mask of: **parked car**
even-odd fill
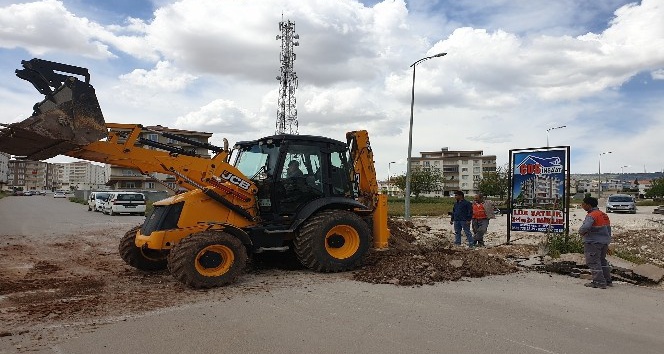
[[[633,196],[622,194],[614,194],[609,196],[607,200],[606,211],[607,213],[614,212],[628,212],[634,214],[636,213],[636,204]]]
[[[111,192],[102,206],[102,212],[105,214],[114,215],[123,213],[140,215],[144,216],[146,211],[146,202],[145,197],[142,193],[132,192]]]
[[[660,205],[653,210],[653,214],[664,214],[664,205]]]
[[[23,195],[26,196],[30,196],[34,195],[34,192],[30,190],[27,190],[23,192]]]
[[[110,194],[109,192],[92,192],[89,197],[88,200],[88,211],[93,211],[97,212],[102,211],[103,204],[105,203]]]
[[[53,195],[54,198],[66,198],[66,193],[67,192],[58,190],[59,191],[55,191]]]

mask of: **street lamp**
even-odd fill
[[[552,128],[549,128],[545,131],[547,131],[547,147],[549,147],[549,132],[552,130],[565,128],[567,126],[565,125],[561,126],[555,127]]]
[[[599,153],[598,158],[598,198],[602,197],[601,196],[601,156],[607,154],[611,154],[612,152],[610,151],[605,152]]]
[[[390,195],[391,181],[391,164],[395,163],[397,162],[393,161],[388,163],[388,187],[387,192],[388,190],[388,196]]]
[[[410,204],[411,182],[411,166],[412,144],[413,118],[414,104],[415,72],[416,66],[422,62],[432,58],[441,57],[446,55],[448,53],[439,53],[434,55],[423,58],[416,61],[409,67],[413,67],[412,89],[410,117],[409,136],[408,150],[407,167],[406,177],[405,196],[405,213],[404,217],[406,220],[410,220]]]

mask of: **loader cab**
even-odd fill
[[[289,224],[300,209],[314,200],[329,197],[345,197],[352,198],[352,184],[348,148],[345,143],[324,137],[293,135],[275,135],[255,141],[236,143],[236,157],[234,165],[258,186],[257,196],[261,218],[266,221],[278,224]]]

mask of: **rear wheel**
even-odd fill
[[[364,256],[369,249],[371,234],[367,223],[354,213],[343,210],[330,210],[317,213],[305,222],[294,241],[295,251],[300,261],[305,266],[316,271],[327,272],[337,272],[353,269],[360,265]]]
[[[167,261],[166,256],[163,252],[140,248],[135,245],[136,232],[142,227],[138,225],[128,231],[121,240],[119,247],[119,252],[122,259],[129,265],[135,268],[146,271],[153,271],[162,270],[167,267]]]
[[[208,288],[221,286],[231,283],[244,271],[247,261],[247,252],[245,247],[239,239],[227,233],[215,231],[206,231],[193,234],[183,239],[173,247],[168,257],[168,269],[175,278],[181,282],[195,288]]]

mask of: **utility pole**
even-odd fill
[[[294,33],[295,23],[289,20],[283,21],[283,17],[279,27],[281,34],[276,36],[276,39],[281,41],[280,64],[280,75],[275,78],[280,81],[278,102],[278,106],[276,128],[276,134],[298,134],[298,127],[295,92],[298,84],[297,76],[294,70],[294,63],[296,56],[293,50],[294,46],[299,46],[299,42],[295,41],[299,39],[299,35]]]

